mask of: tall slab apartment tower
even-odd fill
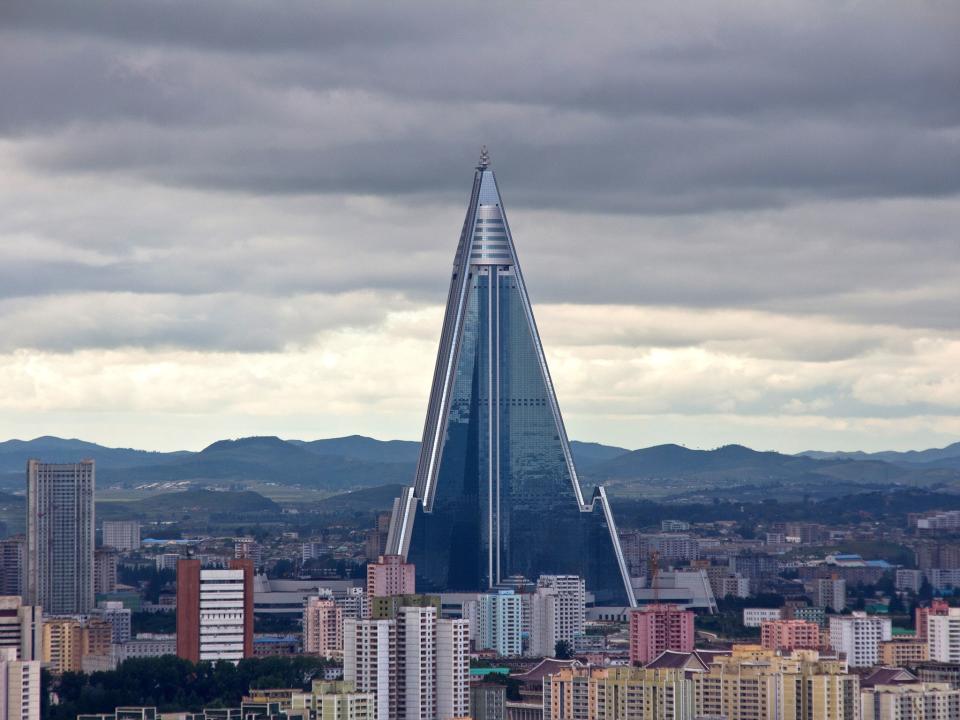
[[[602,486],[585,493],[579,480],[496,180],[485,149],[476,170],[470,200],[455,257],[415,481],[394,504],[386,553],[404,556],[416,566],[418,590],[485,591],[518,574],[533,580],[543,574],[582,576],[600,603],[634,605],[634,597],[609,504]]]
[[[26,605],[40,606],[46,615],[88,614],[94,607],[94,560],[95,538],[94,503],[95,469],[93,459],[73,464],[51,464],[29,459],[27,466],[27,525],[23,588]]]

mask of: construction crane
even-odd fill
[[[660,605],[659,590],[657,582],[659,571],[659,552],[655,550],[650,552],[648,560],[648,572],[650,579],[650,586],[652,590],[653,600],[654,605]]]

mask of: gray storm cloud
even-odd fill
[[[0,4],[0,339],[10,393],[29,372],[17,352],[51,358],[84,352],[276,354],[314,350],[328,359],[356,355],[357,373],[376,372],[377,353],[363,350],[370,338],[424,343],[406,357],[428,356],[479,144],[489,144],[534,302],[545,307],[545,335],[576,409],[595,414],[662,412],[845,417],[957,416],[951,372],[960,339],[960,199],[960,12],[954,4],[719,3],[575,5],[287,3],[280,9],[255,3],[60,3],[11,1]],[[120,406],[125,395],[80,378],[71,403],[86,399],[83,382]],[[660,376],[659,349],[670,356],[671,377]],[[377,386],[352,389],[372,398]]]

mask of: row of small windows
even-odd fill
[[[480,218],[476,221],[478,225],[483,224],[493,224],[504,225],[503,220],[499,218],[495,219],[484,219]]]

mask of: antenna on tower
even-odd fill
[[[481,153],[479,162],[477,168],[481,170],[484,170],[488,168],[490,164],[490,159],[486,144],[481,147]]]

